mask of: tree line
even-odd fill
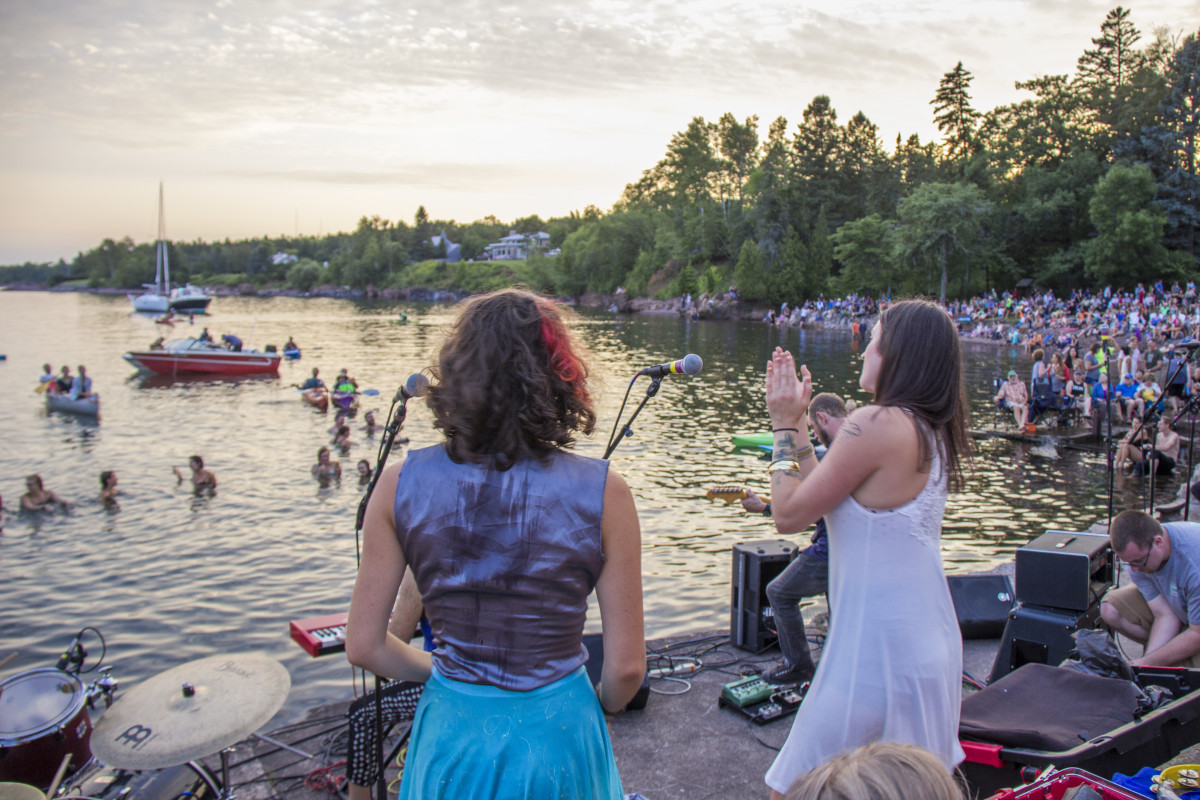
[[[1200,249],[1200,183],[1196,163],[1200,116],[1200,31],[1184,37],[1161,27],[1145,40],[1122,6],[1109,12],[1071,75],[1041,76],[1014,84],[1029,97],[985,112],[973,108],[970,91],[973,75],[962,61],[943,75],[929,103],[941,140],[899,136],[888,153],[875,126],[861,110],[842,125],[830,97],[820,94],[807,105],[797,125],[777,117],[761,136],[758,117],[696,118],[672,137],[661,160],[627,188],[608,214],[591,207],[563,218],[527,217],[506,225],[492,216],[466,225],[429,219],[421,207],[411,224],[364,216],[354,233],[216,243],[171,243],[172,278],[285,283],[302,289],[321,282],[354,286],[425,286],[480,291],[516,282],[559,296],[624,289],[633,296],[717,292],[735,284],[744,299],[795,303],[825,295],[918,293],[953,299],[1029,281],[1054,290],[1188,277],[1196,271]],[[135,286],[153,279],[153,246],[110,240],[67,263],[0,268],[0,283],[19,270],[43,269],[56,280],[85,279],[93,285]],[[527,262],[440,263],[431,238],[443,232],[471,258],[508,231],[547,231],[562,254],[553,259],[534,253]],[[298,264],[275,264],[271,256],[282,251],[299,257]]]

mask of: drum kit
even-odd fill
[[[229,783],[229,747],[252,734],[280,710],[290,690],[290,675],[279,662],[257,654],[232,654],[199,659],[162,672],[129,689],[114,703],[117,684],[105,667],[97,680],[85,688],[77,674],[59,668],[33,669],[0,681],[0,800],[105,800],[133,796],[154,800],[184,796],[224,800],[236,797]],[[221,779],[215,777],[197,760],[220,753]],[[88,711],[101,697],[108,706],[93,728]]]

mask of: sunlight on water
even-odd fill
[[[78,629],[92,624],[106,635],[109,662],[125,685],[190,660],[223,652],[262,651],[283,662],[293,676],[292,694],[279,722],[297,719],[308,706],[347,696],[350,670],[341,656],[312,659],[288,639],[288,620],[345,610],[356,565],[354,515],[362,492],[352,476],[323,489],[308,473],[333,421],[304,405],[293,387],[316,365],[331,379],[342,366],[380,394],[363,405],[386,413],[392,395],[409,374],[427,365],[453,315],[450,307],[315,299],[218,298],[210,315],[166,335],[235,332],[254,348],[296,337],[303,359],[283,364],[279,378],[176,381],[140,378],[120,356],[165,333],[148,317],[130,314],[127,299],[76,294],[0,293],[0,403],[0,490],[8,507],[17,507],[26,473],[41,473],[49,487],[76,504],[73,512],[39,518],[10,514],[0,539],[0,578],[5,584],[0,627],[6,650],[20,653],[7,672],[50,665]],[[790,348],[812,368],[818,390],[866,400],[857,383],[859,364],[855,344],[845,332],[778,331],[755,323],[689,323],[674,317],[623,317],[584,311],[579,328],[592,353],[599,418],[596,435],[577,450],[599,458],[636,369],[697,353],[705,360],[702,375],[667,377],[611,458],[634,490],[643,529],[647,632],[652,637],[728,626],[731,548],[738,541],[777,537],[769,520],[704,496],[710,486],[738,483],[766,494],[766,462],[730,446],[729,434],[768,429],[762,394],[762,369],[776,343]],[[1107,486],[1102,455],[1059,447],[1057,460],[1032,455],[1030,446],[994,439],[979,442],[968,492],[950,497],[942,542],[948,572],[978,571],[1012,559],[1015,548],[1049,528],[1083,530],[1107,514]],[[44,362],[87,366],[103,399],[101,421],[48,413],[33,389]],[[991,378],[1014,365],[1027,372],[1026,356],[1007,346],[968,344],[966,353],[976,427],[991,425]],[[194,498],[170,473],[193,453],[201,454],[221,482],[215,498]],[[427,410],[414,402],[405,432],[414,448],[438,442]],[[105,511],[96,501],[99,471],[116,469],[121,482],[120,511]],[[359,458],[375,459],[375,444],[356,425],[351,455],[340,457],[347,474]],[[1128,479],[1119,486],[1118,509],[1140,503],[1140,482]],[[622,422],[645,396],[646,378],[635,383]],[[412,321],[407,327],[392,323],[402,309]],[[1176,484],[1168,481],[1159,499],[1175,494]],[[100,655],[90,646],[89,666]]]

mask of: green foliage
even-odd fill
[[[842,296],[855,293],[879,296],[892,294],[894,278],[893,242],[889,239],[892,223],[877,214],[872,215],[844,224],[831,237],[835,256],[842,265],[842,271],[833,284],[834,292]]]
[[[985,219],[992,211],[991,205],[978,187],[970,184],[933,183],[922,186],[899,204],[898,210],[900,221],[894,231],[894,255],[897,260],[914,268],[902,289],[916,293],[935,294],[944,301],[947,296],[949,279],[954,277],[969,285],[969,270],[972,260],[986,260],[992,256],[984,232]]]
[[[314,286],[323,282],[324,272],[321,266],[311,259],[302,259],[290,267],[286,277],[287,285],[292,288],[307,292]]]
[[[760,301],[767,298],[767,278],[762,256],[757,246],[748,239],[742,246],[734,273],[733,279],[741,298],[750,301]]]
[[[1131,167],[1116,165],[1100,180],[1089,206],[1092,221],[1099,235],[1087,244],[1084,251],[1084,263],[1088,277],[1098,284],[1112,284],[1122,287],[1131,287],[1139,282],[1151,282],[1164,275],[1170,263],[1161,239],[1166,222],[1166,213],[1152,202],[1155,188],[1153,176],[1145,165],[1138,164]]]
[[[934,120],[939,130],[947,136],[947,154],[952,159],[961,159],[971,155],[975,126],[979,114],[970,104],[969,86],[974,77],[964,67],[960,60],[953,70],[944,74],[934,99],[931,103],[934,107],[935,115]]]

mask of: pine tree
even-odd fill
[[[934,106],[935,115],[934,120],[939,130],[947,137],[947,153],[951,159],[967,158],[971,154],[976,122],[980,115],[970,104],[969,87],[973,77],[960,60],[955,68],[943,76],[934,99],[930,104]]]

